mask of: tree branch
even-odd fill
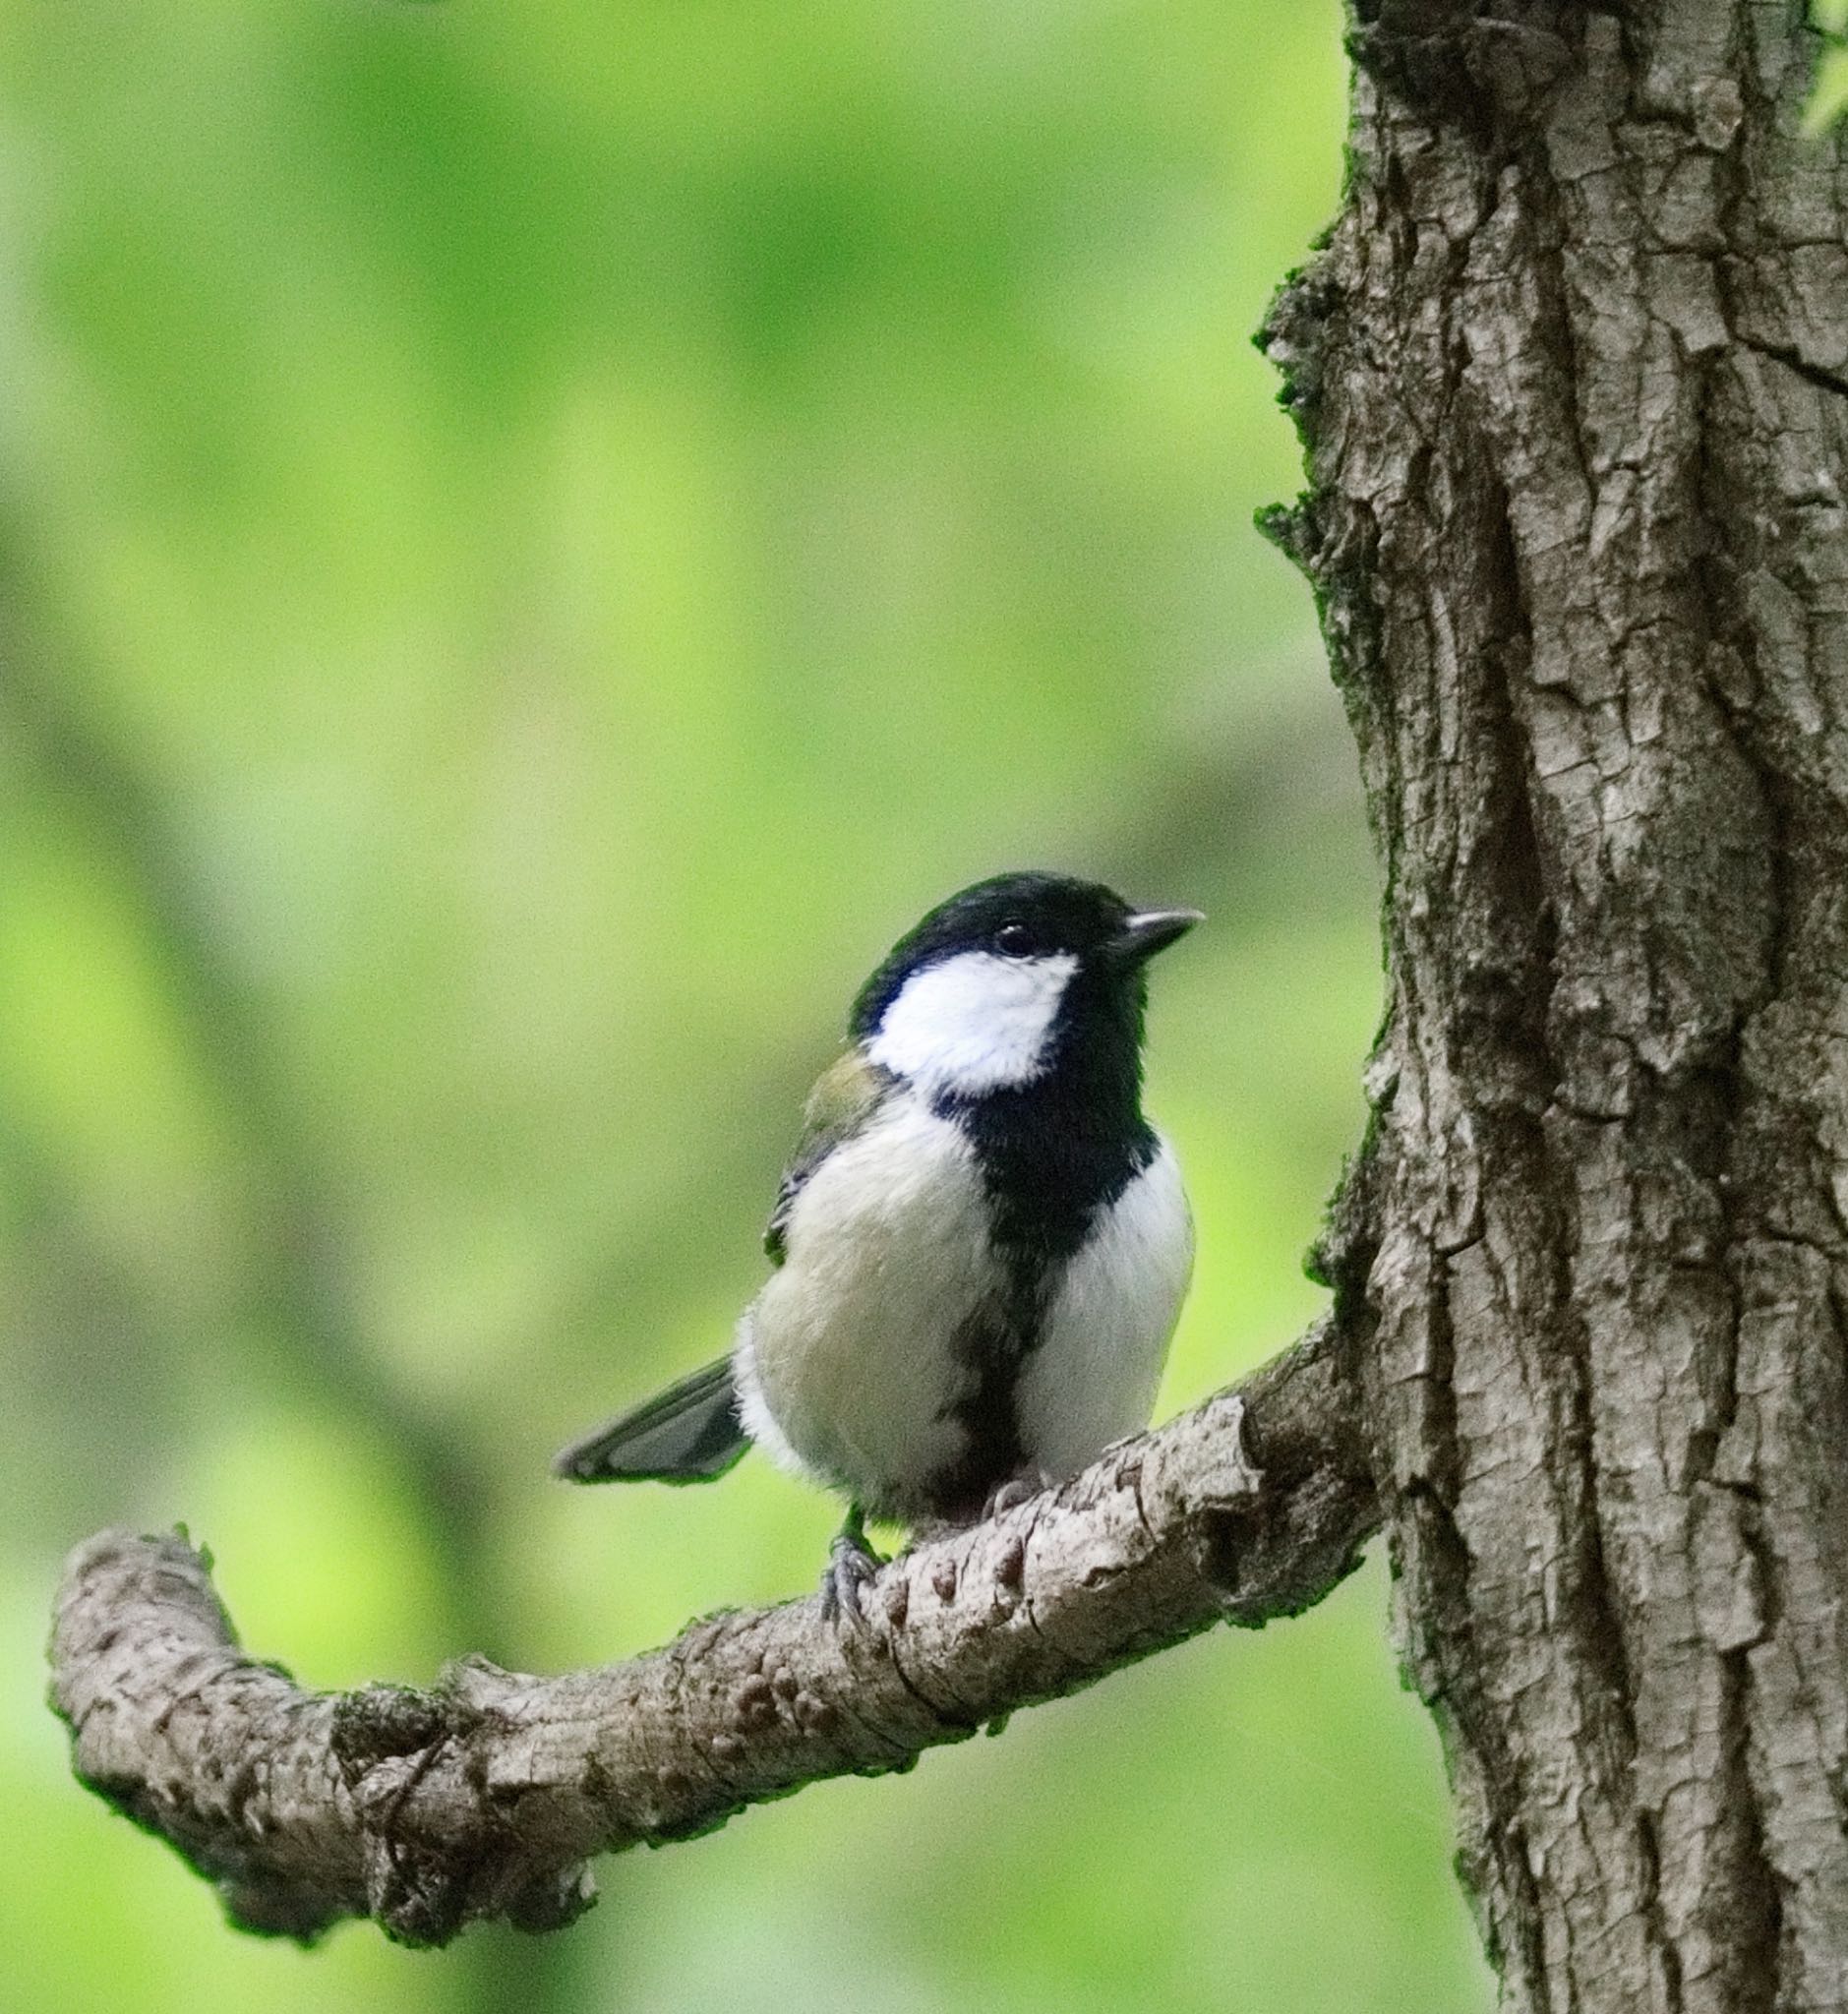
[[[447,1668],[433,1690],[376,1685],[348,1694],[306,1693],[279,1667],[245,1656],[209,1581],[209,1561],[183,1539],[106,1531],[77,1549],[65,1568],[52,1644],[52,1703],[72,1729],[76,1774],[120,1810],[165,1837],[219,1889],[232,1921],[254,1930],[310,1939],[343,1916],[369,1915],[403,1942],[441,1944],[470,1921],[501,1916],[531,1930],[563,1926],[593,1900],[589,1856],[711,1831],[745,1807],[833,1775],[906,1769],[921,1754],[1226,1620],[1249,1627],[1309,1607],[1349,1571],[1380,1513],[1333,1320],[1328,1320],[1238,1389],[1106,1454],[1073,1481],[982,1524],[919,1545],[884,1569],[867,1594],[868,1627],[841,1630],[823,1621],[815,1598],[696,1621],[673,1643],[627,1662],[549,1680],[512,1674],[471,1657]]]

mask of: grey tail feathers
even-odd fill
[[[726,1473],[744,1453],[749,1443],[739,1414],[737,1392],[730,1359],[720,1359],[681,1380],[661,1393],[563,1451],[554,1460],[554,1474],[579,1482],[654,1480],[678,1483],[705,1482]]]

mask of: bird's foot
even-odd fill
[[[992,1490],[984,1501],[982,1515],[984,1521],[1025,1503],[1052,1486],[1052,1478],[1043,1470],[1036,1466],[1027,1469],[1003,1481]]]
[[[852,1507],[842,1529],[831,1542],[828,1563],[820,1581],[821,1610],[824,1621],[839,1623],[843,1618],[856,1627],[864,1623],[861,1592],[872,1581],[885,1562],[866,1542],[860,1507]]]

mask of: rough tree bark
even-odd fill
[[[1312,1599],[1382,1511],[1393,1543],[1404,1659],[1447,1735],[1469,1883],[1513,2011],[1764,2014],[1848,2007],[1848,144],[1798,133],[1814,53],[1795,0],[1667,0],[1602,13],[1561,0],[1359,0],[1350,189],[1327,250],[1282,295],[1268,333],[1309,446],[1309,495],[1271,525],[1316,583],[1385,867],[1391,1006],[1368,1078],[1374,1120],[1324,1245],[1336,1305],[1326,1332],[1251,1392],[1264,1486],[1252,1496],[1223,1401],[1047,1499],[891,1570],[868,1642],[844,1648],[799,1608],[728,1620],[637,1664],[530,1690],[465,1672],[447,1694],[314,1701],[231,1652],[197,1561],[144,1541],[84,1548],[62,1597],[56,1691],[97,1787],[177,1836],[252,1919],[298,1930],[363,1907],[405,1935],[440,1937],[472,1913],[562,1922],[577,1899],[569,1864],[594,1846],[689,1830],[830,1767],[886,1766],[1011,1704],[1064,1688],[1229,1611],[1251,1619]],[[276,1829],[290,1768],[304,1788],[305,1830]],[[203,1736],[239,1718],[264,1733],[227,1756]]]
[[[878,1573],[857,1628],[825,1620],[817,1598],[694,1622],[674,1644],[625,1664],[546,1680],[464,1659],[431,1692],[381,1685],[343,1695],[306,1693],[279,1668],[243,1654],[209,1583],[209,1562],[185,1540],[105,1531],[73,1554],[59,1599],[52,1647],[54,1705],[71,1725],[78,1775],[124,1812],[166,1837],[209,1877],[241,1927],[308,1939],[344,1915],[369,1915],[403,1942],[444,1943],[469,1921],[500,1916],[529,1930],[563,1927],[591,1900],[589,1856],[709,1832],[743,1807],[831,1775],[887,1771],[1225,1620],[1253,1626],[1306,1608],[1348,1572],[1378,1514],[1341,1356],[1327,1321],[1239,1390],[1111,1451],[1074,1481],[985,1522],[913,1549]]]
[[[1359,0],[1349,192],[1327,250],[1282,296],[1269,330],[1310,449],[1310,495],[1275,527],[1311,575],[1357,740],[1386,880],[1391,1007],[1369,1076],[1374,1127],[1327,1252],[1339,1301],[1355,1319],[1407,1666],[1446,1733],[1470,1886],[1512,2009],[1788,2011],[1848,2006],[1848,147],[1798,132],[1815,54],[1797,4],[1666,0],[1599,13],[1581,5]]]

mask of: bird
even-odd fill
[[[1075,1474],[1110,1444],[1145,1428],[1192,1270],[1195,1233],[1174,1152],[1141,1111],[1147,962],[1204,919],[1194,908],[1135,909],[1106,886],[1057,873],[1017,870],[981,881],[941,901],[897,942],[858,991],[843,1052],[815,1084],[764,1235],[772,1272],[738,1323],[731,1351],[561,1451],[553,1470],[570,1481],[706,1482],[727,1473],[753,1442],[780,1465],[844,1497],[848,1510],[821,1580],[824,1615],[862,1623],[862,1592],[883,1564],[864,1534],[868,1518],[924,1533],[968,1523]]]

